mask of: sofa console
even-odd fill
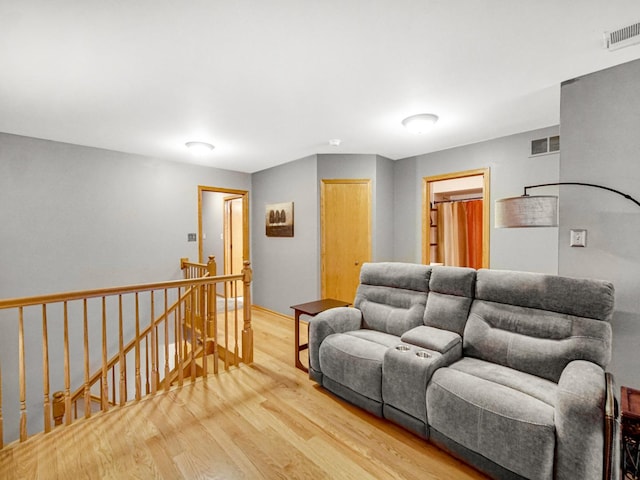
[[[608,282],[532,273],[386,262],[363,264],[354,307],[335,308],[319,314],[309,325],[309,376],[327,390],[375,415],[389,419],[473,465],[494,478],[533,479],[602,479],[610,470],[610,429],[605,427],[605,412],[611,409],[610,374],[604,374],[611,355],[611,320],[614,303],[614,287]]]

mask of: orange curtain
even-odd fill
[[[483,240],[483,200],[474,200],[472,201],[464,202],[466,212],[467,228],[467,266],[477,269],[482,268]]]
[[[451,266],[466,266],[474,268],[482,268],[482,200],[461,202],[444,202],[437,205],[438,244],[436,261]]]

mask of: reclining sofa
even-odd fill
[[[309,324],[309,377],[338,396],[378,416],[389,419],[446,450],[494,478],[524,479],[602,479],[609,475],[613,418],[612,378],[604,371],[611,357],[611,320],[614,302],[614,287],[608,282],[531,273],[399,263],[364,263],[353,307],[331,309],[316,316]]]

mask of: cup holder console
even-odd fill
[[[424,350],[420,350],[416,352],[416,356],[423,359],[428,359],[432,357],[431,353],[428,352]],[[411,350],[410,346],[404,344],[400,344],[400,345],[395,346],[395,350],[399,351],[400,352],[407,352]]]

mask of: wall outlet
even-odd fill
[[[197,241],[197,234],[195,233],[188,233],[188,242],[193,242]]]
[[[583,229],[572,229],[570,232],[570,247],[586,247],[586,239],[587,231]]]

